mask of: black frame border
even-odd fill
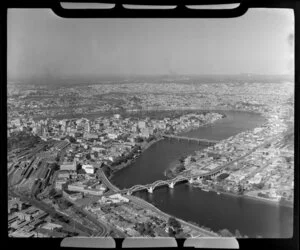
[[[145,1],[130,0],[116,1],[110,0],[99,1],[95,0],[66,0],[62,1],[56,0],[27,0],[13,0],[5,3],[0,12],[0,30],[1,34],[0,45],[1,60],[0,77],[1,81],[0,90],[1,126],[1,141],[5,150],[7,138],[7,115],[6,111],[7,87],[7,29],[7,10],[10,8],[50,8],[53,12],[59,16],[69,18],[173,18],[233,18],[245,14],[248,8],[284,8],[293,9],[295,17],[295,40],[294,44],[295,48],[295,131],[295,174],[294,181],[295,185],[294,194],[295,199],[294,204],[294,224],[293,237],[289,239],[238,239],[239,244],[241,249],[252,249],[258,247],[276,249],[299,249],[299,169],[296,167],[299,166],[299,124],[298,113],[300,109],[299,104],[299,89],[300,41],[298,27],[300,27],[300,0],[272,0],[253,1],[247,0],[237,1],[231,0],[188,0],[184,1],[176,0],[171,1],[163,0],[143,0]],[[7,223],[1,223],[1,234],[5,239],[9,247],[28,246],[39,249],[44,247],[55,248],[59,248],[61,239],[41,238],[28,239],[22,238],[9,238],[7,232]],[[3,219],[2,222],[7,221],[7,170],[5,166],[7,166],[6,153],[1,149],[1,162],[3,162],[0,173],[1,179],[1,207]],[[89,10],[68,10],[61,7],[60,2],[116,3],[115,7],[111,9]],[[232,3],[241,3],[238,8],[226,10],[198,10],[185,8],[185,5],[216,4],[229,4]],[[152,10],[124,9],[121,4],[168,5],[177,5],[176,9]],[[121,249],[122,239],[116,239],[116,247]],[[184,239],[177,239],[178,246],[183,246]]]

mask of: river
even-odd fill
[[[140,197],[153,204],[163,211],[182,219],[195,222],[200,225],[208,227],[215,231],[226,228],[232,232],[238,229],[242,235],[246,235],[250,237],[255,237],[260,236],[269,238],[278,237],[292,237],[293,208],[276,205],[253,199],[244,197],[237,197],[225,194],[218,195],[213,192],[206,192],[191,186],[187,183],[184,183],[175,185],[174,189],[170,189],[166,186],[156,188],[152,195],[145,191],[135,193],[136,196]],[[167,179],[164,175],[164,171],[175,164],[181,156],[185,156],[205,147],[194,142],[171,140],[165,139],[154,144],[142,153],[140,157],[131,165],[119,171],[113,176],[112,181],[115,185],[121,188],[130,187],[137,184],[148,184],[160,179]],[[227,138],[243,131],[254,128],[264,123],[266,120],[260,115],[248,112],[232,111],[222,111],[227,117],[212,124],[181,134],[190,137],[220,140]]]

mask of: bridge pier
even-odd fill
[[[173,189],[174,188],[174,184],[176,183],[172,182],[168,185],[169,187],[169,188]]]
[[[146,189],[148,190],[148,193],[153,193],[153,189],[155,188],[151,187]]]

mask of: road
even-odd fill
[[[81,213],[85,216],[85,218],[92,222],[99,228],[99,232],[97,235],[102,237],[107,236],[110,228],[104,223],[98,220],[98,218],[84,209],[80,207],[70,199],[69,199],[65,197],[63,198],[73,204],[72,208],[77,211]]]
[[[103,237],[108,235],[109,233],[109,231],[113,231],[119,235],[121,237],[127,237],[127,235],[125,233],[118,229],[108,223],[97,217],[92,213],[83,208],[79,206],[71,200],[67,198],[64,198],[73,204],[73,208],[78,211],[84,214],[86,217],[88,219],[98,226],[102,231],[103,232],[99,234],[96,236],[101,236]]]
[[[92,236],[92,230],[84,226],[68,216],[59,212],[53,208],[42,202],[37,200],[23,195],[18,193],[15,191],[9,190],[9,193],[11,196],[18,197],[36,207],[44,211],[53,216],[57,215],[58,217],[66,219],[70,221],[69,223],[66,223],[70,226],[74,225],[74,229],[75,227],[77,231],[81,232],[82,235],[87,236]],[[106,233],[104,230],[102,234],[100,231],[100,235],[102,236],[106,234]]]
[[[119,235],[119,236],[123,238],[128,237],[125,233],[118,229],[110,225],[106,222],[99,218],[95,218],[97,217],[88,211],[84,209],[81,209],[81,211],[87,215],[91,220],[95,221],[95,225],[97,223],[101,225],[105,228],[106,234],[106,235],[101,234],[103,235],[100,236],[107,236],[109,232],[109,231],[113,231]]]
[[[114,192],[120,192],[120,189],[113,185],[108,179],[101,169],[99,169],[97,173],[99,177],[100,177],[102,181],[108,188]]]

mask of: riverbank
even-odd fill
[[[179,135],[179,136],[184,133],[191,132],[192,132],[202,127],[209,126],[209,125],[213,125],[215,122],[220,120],[226,118],[226,115],[224,114],[219,113],[221,112],[212,112],[215,113],[219,114],[222,116],[219,118],[214,119],[216,120],[210,121],[204,122],[204,123],[196,127],[194,127],[183,129],[174,134],[175,135]]]
[[[243,195],[226,191],[221,191],[205,187],[203,189],[202,187],[193,185],[194,188],[198,188],[202,190],[204,189],[209,191],[210,192],[218,193],[220,194],[232,196],[238,198],[243,198],[255,200],[261,201],[269,204],[293,208],[293,204],[287,203],[281,203],[280,200],[272,200],[267,198],[255,196],[247,194],[243,194]]]
[[[167,219],[170,217],[173,217],[180,222],[183,226],[187,226],[194,230],[199,232],[205,235],[205,237],[220,237],[220,235],[211,230],[204,228],[200,227],[202,226],[195,225],[191,223],[172,215],[166,213],[162,211],[152,204],[136,196],[131,196],[123,195],[131,200],[137,202],[137,204],[140,204],[146,207],[151,208],[156,212]]]
[[[286,202],[284,203],[279,200],[278,201],[276,200],[271,200],[267,198],[256,196],[254,196],[245,194],[241,196],[249,199],[258,200],[271,204],[285,207],[293,208],[294,206],[294,204],[290,203],[286,203]]]
[[[190,111],[209,112],[217,111],[230,112],[247,112],[255,114],[260,114],[261,116],[262,112],[261,111],[245,109],[234,109],[225,107],[221,107],[219,106],[217,107],[207,107],[203,109],[202,109],[198,107],[185,107],[181,108],[179,107],[172,109],[165,109],[151,108],[140,110],[133,110],[135,109],[130,110],[126,110],[126,112],[131,113],[143,112],[154,111],[158,112],[169,111],[177,111],[175,110],[184,111]]]
[[[116,174],[119,171],[125,168],[134,163],[139,156],[147,149],[154,144],[164,139],[161,137],[158,138],[149,142],[145,143],[140,146],[141,148],[138,154],[135,154],[135,156],[138,156],[133,158],[128,160],[124,163],[118,164],[120,165],[115,166],[110,175],[108,178],[110,181],[113,177],[115,173]]]
[[[175,163],[174,166],[170,167],[169,169],[165,170],[164,175],[168,178],[174,178],[185,170],[183,164],[179,158],[178,162]],[[209,122],[206,122],[202,124],[198,127],[195,127],[184,129],[174,134],[179,136],[185,133],[196,131],[198,129],[206,126],[213,125],[214,123],[227,117],[226,114],[223,114],[219,112],[216,112],[216,113],[221,115],[221,117]]]

